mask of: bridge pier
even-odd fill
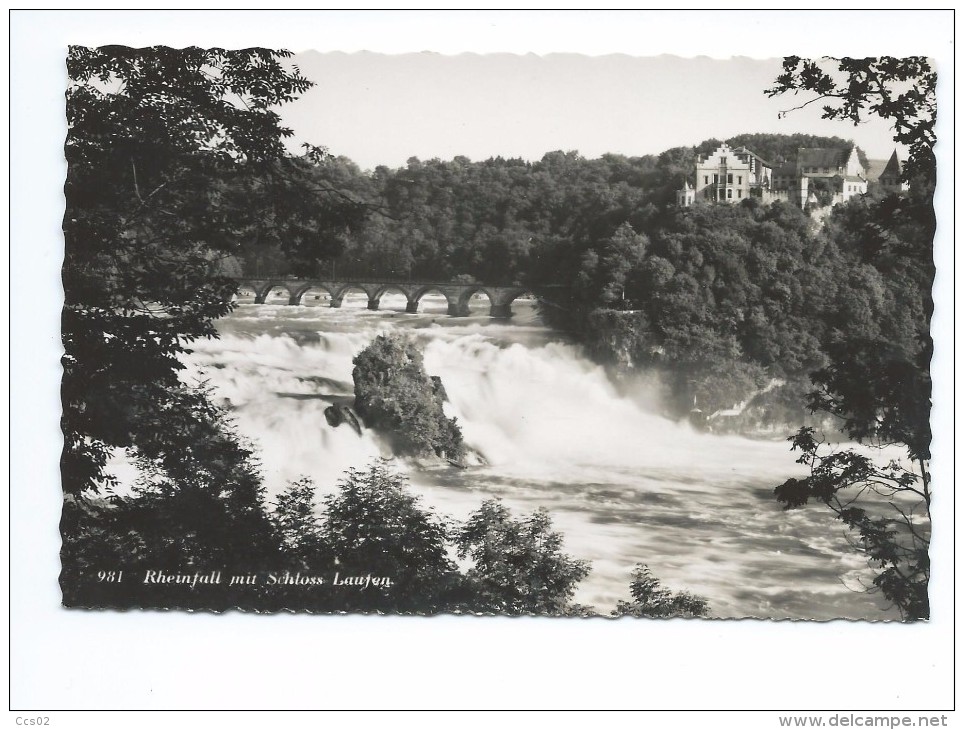
[[[406,305],[406,313],[417,313],[418,311],[419,301],[408,301]]]
[[[262,295],[257,295],[256,294],[254,303],[257,304],[264,304],[265,302],[265,297]]]
[[[330,308],[341,308],[342,304],[342,298],[337,298],[332,295],[330,302]]]
[[[380,299],[369,299],[367,306],[368,310],[377,311],[379,308],[380,303]]]
[[[301,304],[301,297],[297,297],[291,294],[288,301],[288,305],[292,306],[296,306]]]
[[[447,314],[450,316],[459,317],[466,317],[470,315],[470,310],[467,304],[463,305],[456,303],[449,302]]]
[[[490,311],[489,316],[494,318],[507,319],[512,316],[510,304],[492,304],[490,307]]]

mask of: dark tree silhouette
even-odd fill
[[[895,141],[909,147],[910,157],[904,171],[906,180],[921,174],[933,179],[935,162],[932,149],[936,141],[934,127],[936,120],[936,75],[926,57],[833,58],[809,59],[792,56],[784,58],[783,73],[777,77],[775,85],[765,92],[770,97],[788,93],[809,95],[810,99],[780,114],[785,114],[813,103],[823,103],[823,117],[827,119],[846,119],[857,125],[870,114],[892,121]]]
[[[933,152],[936,111],[936,75],[925,58],[809,59],[786,57],[783,71],[767,94],[806,93],[813,97],[796,108],[824,100],[824,118],[849,120],[857,125],[868,113],[893,121],[894,141],[908,145],[911,154],[903,173],[911,192],[868,204],[856,203],[835,212],[828,226],[828,240],[858,256],[864,275],[838,297],[840,321],[858,325],[835,329],[826,348],[828,363],[811,376],[816,389],[810,396],[810,409],[837,417],[845,434],[870,447],[897,447],[903,451],[902,459],[891,458],[885,465],[852,449],[833,450],[808,427],[790,439],[811,472],[805,479],[790,479],[775,489],[777,499],[789,510],[814,501],[823,503],[858,536],[853,544],[866,555],[875,572],[873,587],[898,608],[904,621],[929,617],[928,595],[931,488],[929,471],[931,383],[929,369],[933,345],[929,329],[932,306],[930,291],[934,276],[932,249],[935,226],[932,198],[936,169]],[[872,317],[866,283],[875,280],[890,285],[896,306],[887,318]]]
[[[234,283],[216,273],[216,260],[235,252],[237,235],[247,221],[238,208],[223,204],[224,182],[245,165],[264,169],[285,156],[282,140],[290,134],[272,107],[291,100],[312,85],[296,69],[289,71],[280,62],[290,53],[256,49],[241,50],[102,47],[73,47],[69,48],[67,104],[65,250],[63,273],[65,304],[63,315],[63,483],[66,492],[96,491],[105,481],[104,465],[112,448],[136,448],[179,408],[179,355],[192,340],[216,336],[213,321],[230,311]]]

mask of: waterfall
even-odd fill
[[[707,596],[715,616],[829,617],[880,617],[880,608],[873,597],[847,590],[839,578],[866,568],[824,509],[783,512],[772,496],[773,486],[802,471],[786,443],[707,434],[657,415],[642,385],[627,396],[576,346],[542,326],[532,302],[514,302],[516,314],[510,322],[491,321],[482,307],[467,318],[449,318],[429,301],[420,314],[404,314],[404,297],[395,303],[386,295],[379,312],[348,304],[341,309],[245,304],[219,323],[221,339],[196,343],[187,360],[186,378],[205,378],[234,415],[239,431],[257,446],[269,495],[302,476],[311,477],[320,493],[330,493],[348,467],[362,467],[376,457],[393,457],[387,439],[364,427],[359,434],[346,423],[332,428],[323,414],[330,405],[352,404],[352,358],[380,332],[409,330],[424,347],[426,372],[440,376],[448,395],[447,414],[457,418],[468,446],[483,455],[487,464],[465,470],[398,461],[424,503],[455,519],[463,519],[486,498],[501,497],[517,514],[546,506],[571,555],[591,560],[594,568],[575,598],[606,614],[619,599],[627,599],[632,565],[645,561],[667,586]]]

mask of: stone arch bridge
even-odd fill
[[[447,300],[449,316],[469,316],[469,298],[478,293],[486,294],[490,302],[490,317],[507,318],[511,316],[511,303],[520,296],[530,294],[529,290],[519,286],[497,286],[478,284],[423,282],[389,282],[373,280],[348,280],[261,278],[237,278],[239,288],[247,288],[254,291],[256,304],[264,303],[273,289],[282,289],[288,291],[288,305],[300,305],[304,295],[311,289],[322,289],[329,294],[331,308],[340,308],[345,295],[350,291],[362,291],[368,298],[368,309],[378,311],[382,295],[391,291],[402,293],[407,298],[406,312],[416,313],[422,296],[430,292],[440,292]]]

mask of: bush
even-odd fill
[[[562,534],[552,531],[551,518],[542,507],[526,518],[514,519],[508,509],[499,500],[488,500],[473,514],[456,536],[459,558],[471,558],[474,564],[467,572],[473,610],[506,614],[559,614],[580,613],[581,607],[570,604],[577,584],[590,573],[590,563],[575,559],[561,551]]]
[[[709,610],[706,599],[684,591],[675,593],[663,587],[660,582],[645,564],[638,564],[633,571],[630,589],[633,598],[632,602],[620,601],[611,615],[619,617],[624,616],[660,618],[683,617],[688,618],[708,616]]]
[[[390,585],[361,588],[349,585],[332,587],[337,610],[374,610],[429,613],[451,610],[458,601],[457,593],[462,581],[455,565],[448,556],[449,531],[443,520],[430,510],[422,508],[419,499],[406,491],[404,477],[390,470],[384,462],[375,462],[363,471],[351,469],[339,485],[340,491],[324,500],[323,539],[331,551],[336,571],[341,579],[352,576],[388,578]]]

